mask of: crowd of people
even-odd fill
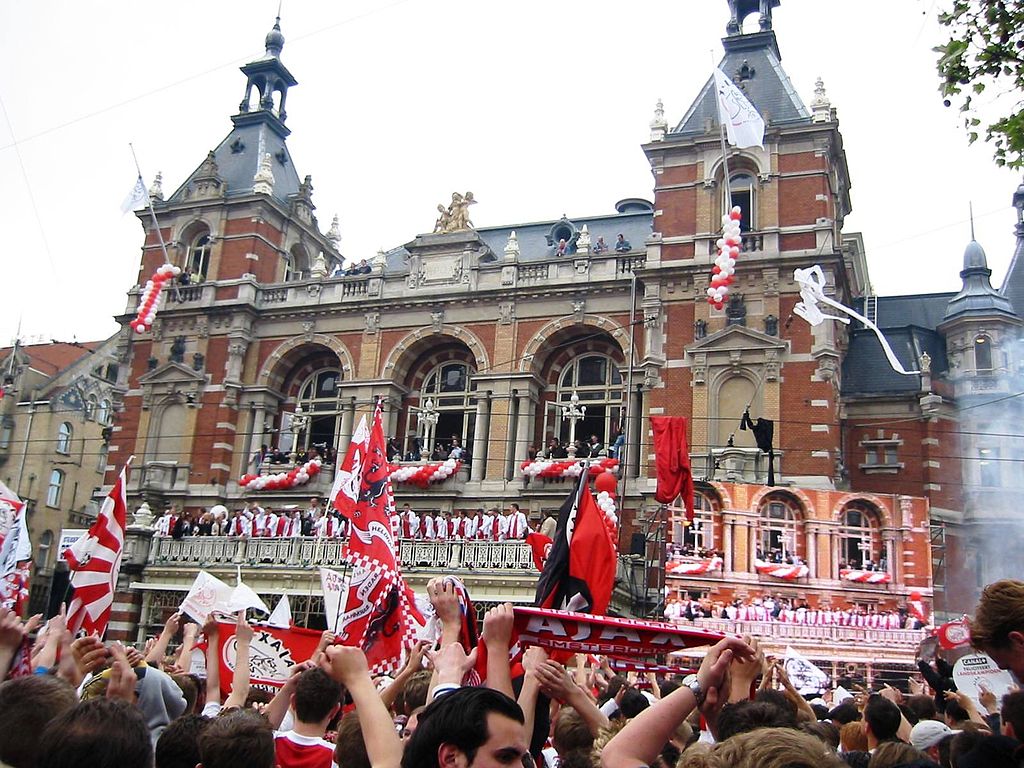
[[[621,450],[624,444],[624,435],[619,430],[610,446],[606,446],[596,434],[592,434],[587,440],[577,438],[572,444],[575,448],[574,457],[579,459],[586,458],[621,458]],[[569,458],[570,443],[551,437],[543,450],[539,449],[535,446],[531,446],[527,453],[530,460],[542,459],[553,460],[565,459]]]
[[[155,536],[179,539],[189,536],[226,536],[236,538],[296,538],[300,537],[347,538],[349,521],[335,511],[324,507],[319,497],[312,497],[306,509],[296,507],[275,511],[253,499],[247,506],[237,510],[227,510],[222,504],[202,512],[191,510],[181,512],[173,505],[155,521]],[[538,524],[531,526],[525,513],[516,502],[501,510],[495,507],[473,511],[418,513],[407,503],[395,511],[391,519],[392,533],[395,539],[410,539],[431,541],[462,540],[496,541],[523,540]],[[544,524],[552,530],[554,518],[550,514]]]
[[[729,602],[711,600],[707,598],[696,599],[669,597],[663,615],[670,621],[692,621],[703,618],[723,619],[740,622],[777,622],[805,625],[851,627],[875,629],[921,629],[924,625],[921,619],[906,610],[877,610],[860,606],[825,608],[812,607],[805,599],[767,596],[746,601],[738,599]]]
[[[393,677],[372,677],[363,651],[339,644],[325,631],[311,657],[295,663],[287,680],[272,693],[250,685],[250,649],[255,631],[241,612],[234,623],[235,673],[222,694],[217,621],[184,625],[177,613],[141,650],[91,637],[72,638],[60,613],[40,628],[40,616],[26,620],[0,609],[0,685],[0,762],[12,768],[61,768],[86,764],[99,768],[364,768],[447,768],[538,765],[547,768],[851,768],[1019,768],[1024,765],[1024,691],[1015,689],[998,696],[983,687],[978,702],[957,688],[942,666],[922,658],[923,681],[903,692],[887,685],[876,691],[861,690],[839,702],[836,691],[801,695],[780,662],[766,657],[755,638],[727,636],[709,648],[695,675],[616,674],[606,659],[577,655],[553,657],[536,645],[515,656],[514,608],[506,602],[486,612],[478,645],[465,642],[457,587],[445,578],[432,580],[427,590],[440,624],[438,639],[410,648],[403,668]],[[972,642],[1020,681],[1024,678],[1024,582],[1007,580],[987,586],[971,622]],[[31,648],[28,672],[11,670],[12,659],[26,644]],[[202,635],[205,665],[187,666]]]

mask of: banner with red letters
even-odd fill
[[[321,631],[295,627],[281,629],[263,625],[253,625],[254,635],[249,651],[250,684],[259,687],[280,687],[287,679],[291,667],[312,657],[322,635]],[[237,649],[235,635],[236,623],[228,621],[218,621],[218,656],[222,694],[225,698],[229,695],[236,665]]]

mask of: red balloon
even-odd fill
[[[714,305],[715,309],[720,310],[722,310],[724,306],[724,303],[720,302],[715,302]]]
[[[742,216],[741,212],[734,211],[730,211],[730,218],[735,221],[739,221],[740,220]]]
[[[617,488],[617,478],[611,472],[603,471],[596,476],[594,483],[595,490],[599,492],[605,491],[614,496]]]
[[[716,275],[720,273],[721,271],[721,267],[717,265],[715,265],[712,270],[712,274]]]
[[[315,464],[311,464],[307,474],[314,475],[319,474],[321,467]]]
[[[912,591],[910,594],[910,599],[916,601],[921,600],[921,595],[919,591]]]

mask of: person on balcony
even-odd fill
[[[267,529],[270,515],[261,507],[256,506],[257,511],[253,513],[253,535],[256,537],[263,537],[267,536]]]
[[[599,236],[596,241],[592,246],[592,250],[594,254],[601,254],[607,251],[609,248],[604,239],[603,236]]]
[[[604,446],[596,434],[592,434],[586,446],[587,454],[585,454],[591,458],[599,458],[603,457],[604,450]]]
[[[339,523],[332,514],[322,514],[315,526],[315,535],[319,538],[337,538],[341,535]]]
[[[623,234],[619,232],[615,245],[615,252],[627,252],[631,250],[631,245],[629,241],[625,239]]]
[[[252,523],[249,517],[245,513],[244,509],[233,512],[228,524],[227,535],[239,538],[246,538],[252,536]]]
[[[162,537],[169,537],[177,520],[176,508],[173,505],[164,511],[163,515],[157,520],[155,527],[155,536]]]
[[[402,519],[403,525],[403,537],[412,539],[419,538],[420,522],[418,515],[411,509],[410,505],[407,503],[403,505]]]
[[[464,534],[466,519],[466,513],[464,509],[463,511],[457,513],[453,516],[449,515],[450,529],[450,537],[455,540],[461,540],[465,538]]]
[[[478,531],[477,538],[482,540],[495,541],[497,540],[495,528],[495,517],[496,509],[492,508],[483,513]]]
[[[435,521],[434,516],[429,513],[425,513],[422,517],[421,521],[422,533],[422,539],[429,541],[434,540],[435,536]]]
[[[506,512],[495,510],[495,541],[505,541],[509,538],[510,522],[510,515]]]
[[[478,508],[473,516],[470,518],[466,527],[465,534],[467,540],[476,539],[480,538],[480,529],[482,522],[484,511],[482,508]]]
[[[277,537],[278,525],[282,516],[272,510],[267,510],[264,532],[263,535],[266,537]]]
[[[464,455],[465,451],[458,436],[452,434],[451,445],[447,458],[457,460],[462,460]]]
[[[450,512],[443,515],[439,512],[436,516],[434,521],[435,529],[435,539],[439,541],[445,541],[449,538],[450,526]]]
[[[509,521],[509,531],[508,538],[515,540],[524,540],[529,532],[529,527],[527,517],[521,510],[517,503],[511,503],[508,517]]]

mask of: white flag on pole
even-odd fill
[[[829,685],[829,676],[804,656],[791,647],[787,647],[784,662],[784,667],[794,688],[802,695],[812,693],[822,693]]]
[[[714,71],[715,86],[720,120],[726,127],[727,137],[730,144],[739,148],[745,148],[755,146],[763,148],[763,142],[765,130],[765,121],[738,87],[717,67]]]
[[[147,203],[148,199],[148,194],[142,179],[140,175],[131,191],[126,196],[121,204],[122,215],[136,209]]]
[[[281,629],[289,629],[292,623],[292,616],[290,608],[290,603],[287,594],[282,594],[267,622],[269,626]]]
[[[342,595],[347,594],[348,588],[347,580],[342,573],[329,568],[321,567],[320,572],[324,602],[324,610],[328,629],[335,633],[342,613]]]
[[[231,600],[232,588],[221,580],[202,569],[198,574],[180,606],[180,610],[197,621],[202,626],[211,612],[227,612],[228,606]]]

